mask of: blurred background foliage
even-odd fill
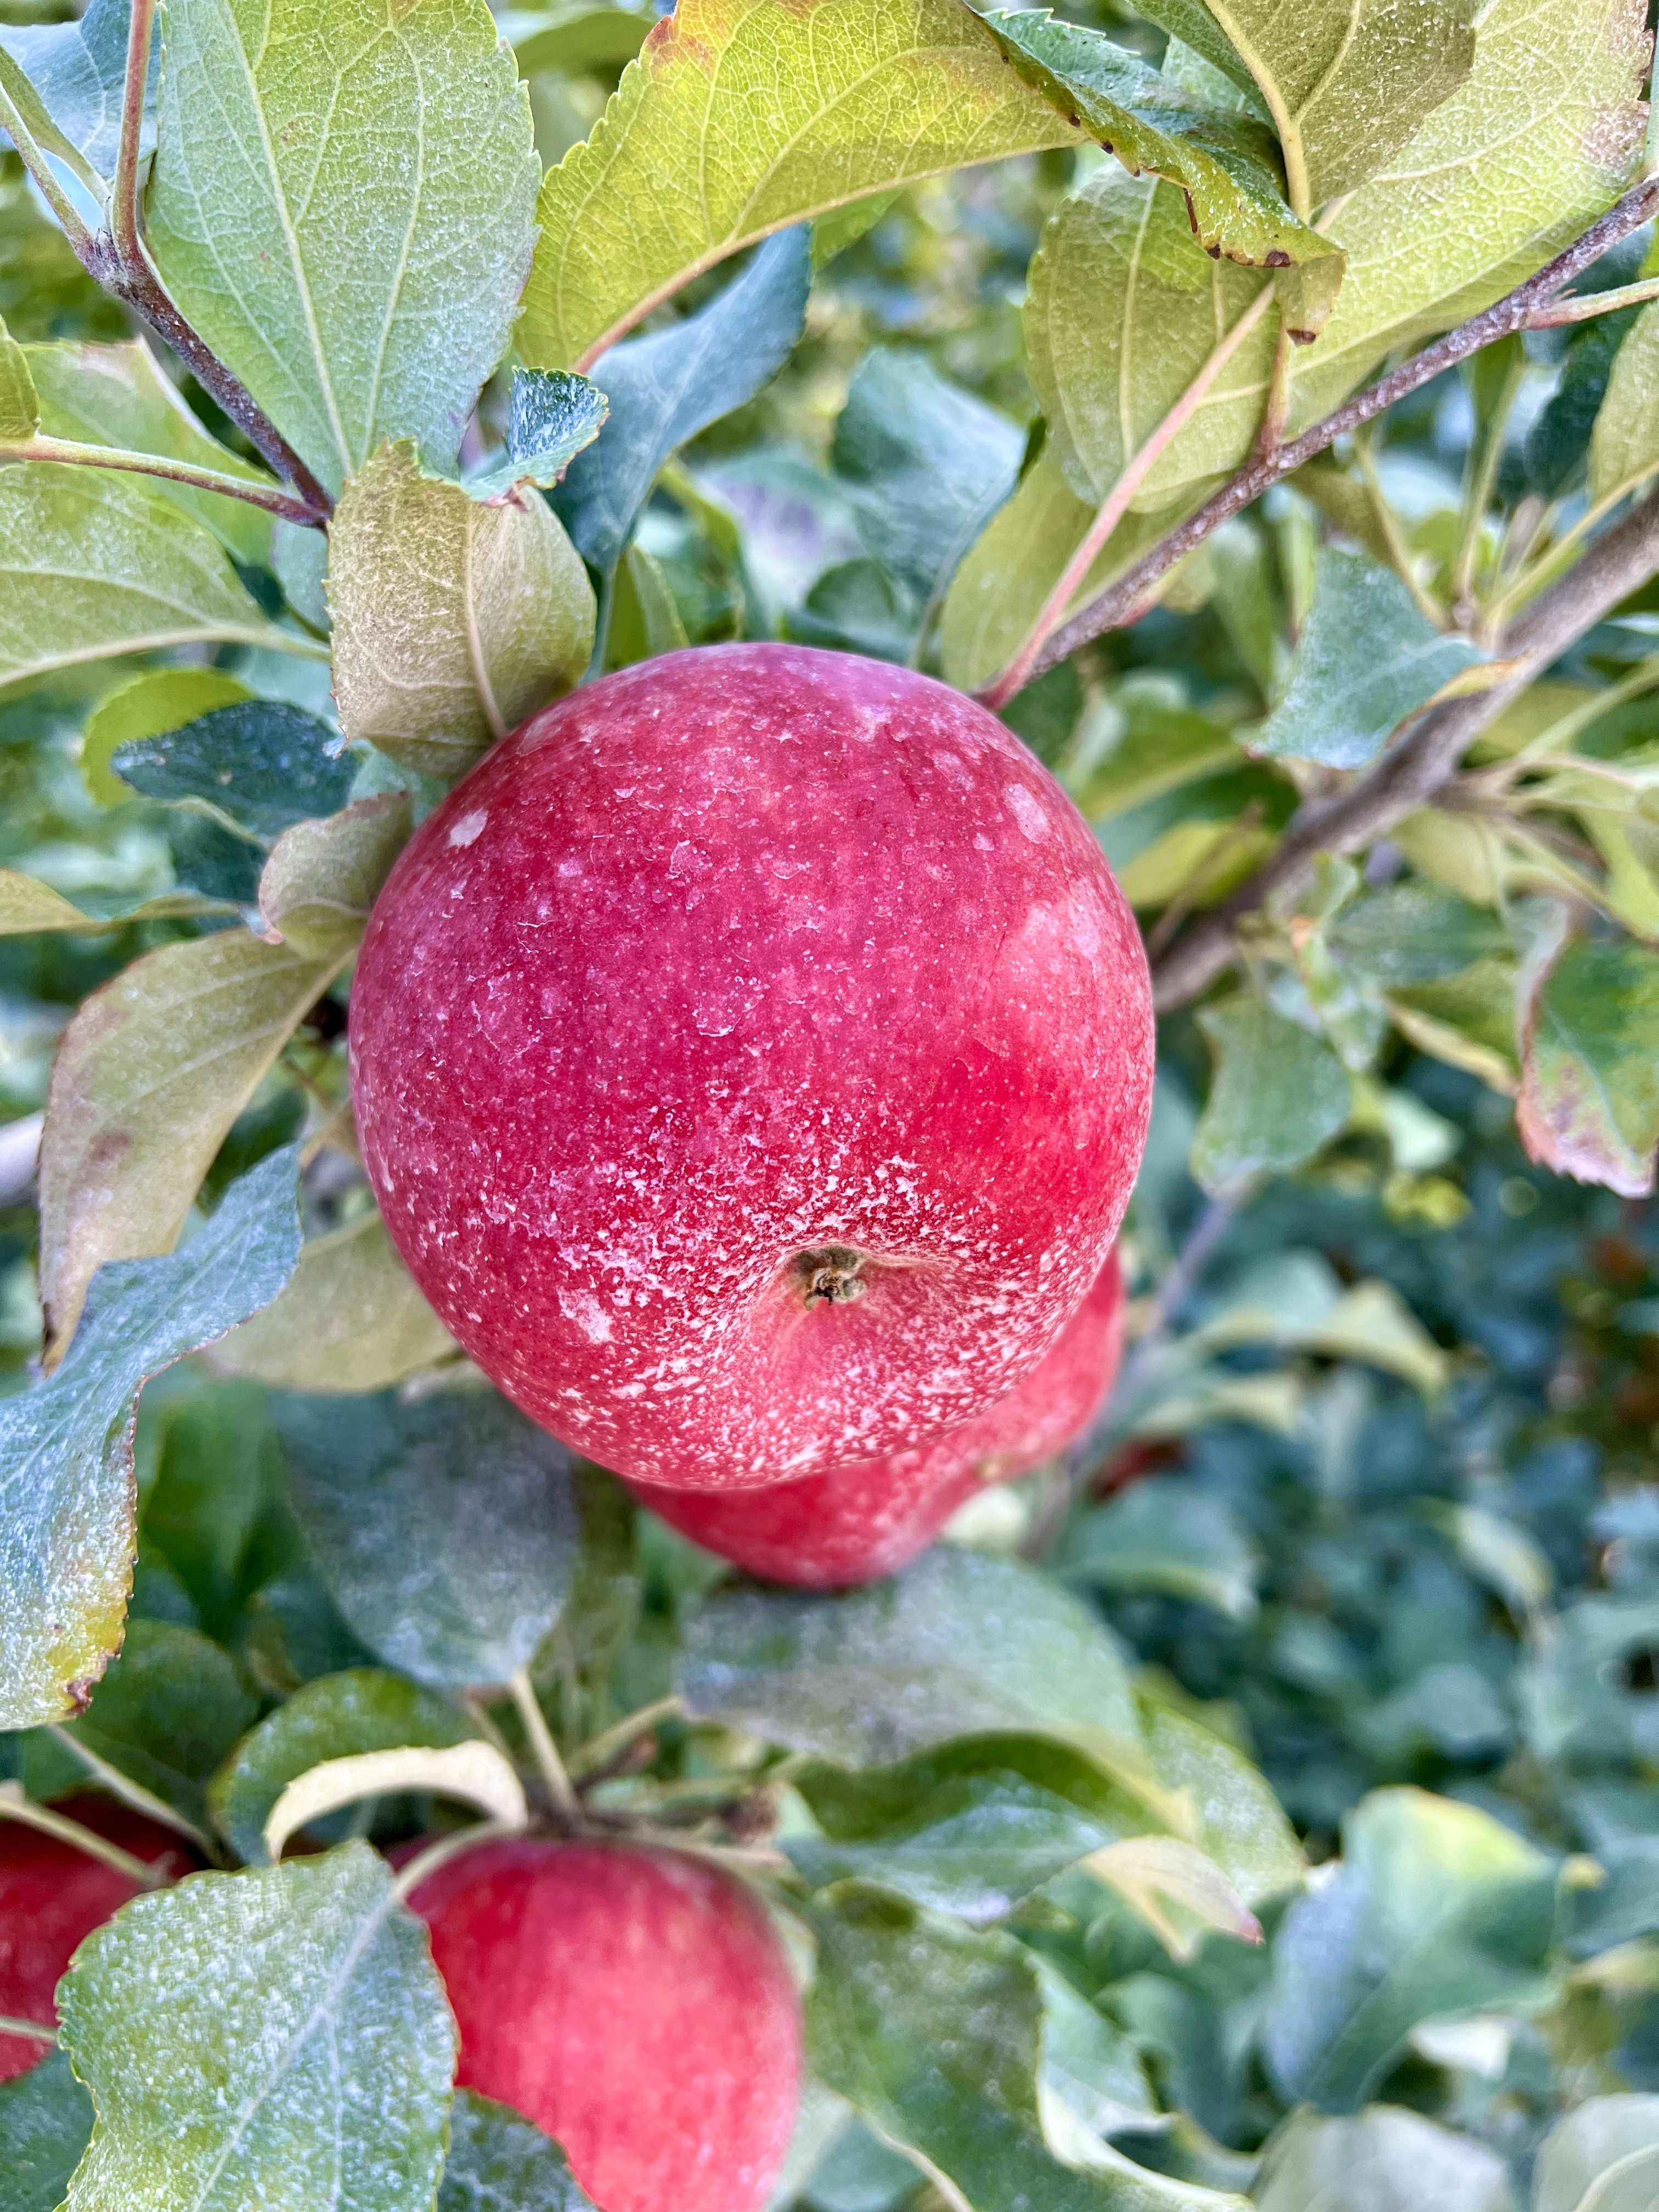
[[[1335,2204],[1569,2212],[1599,2175],[1658,2142],[1659,2018],[1659,1237],[1650,1205],[1556,1178],[1523,1157],[1502,1085],[1506,1046],[1418,978],[1418,1042],[1391,1028],[1364,1062],[1346,1124],[1309,1165],[1200,1190],[1188,1161],[1211,1080],[1205,1035],[1189,1013],[1165,1024],[1157,1122],[1124,1241],[1139,1335],[1090,1461],[975,1501],[952,1540],[1039,1556],[1110,1624],[1155,1700],[1192,1713],[1261,1765],[1316,1865],[1308,1893],[1273,1914],[1260,1951],[1215,1935],[1178,1959],[1099,1881],[1074,1870],[1027,1897],[1008,1924],[1044,1961],[1072,2070],[1053,2094],[1144,2166],[1294,2212]],[[937,589],[904,568],[867,501],[857,391],[883,362],[925,386],[937,429],[1015,465],[1036,414],[1019,327],[1026,268],[1045,217],[1076,182],[1079,158],[1059,153],[934,180],[822,228],[804,339],[775,382],[693,440],[658,483],[617,591],[612,661],[680,642],[778,633],[933,665]],[[1007,715],[1097,821],[1151,933],[1235,881],[1297,802],[1293,773],[1235,746],[1275,702],[1325,527],[1310,482],[1231,526],[1158,610],[1031,688]],[[283,1484],[276,1396],[193,1362],[150,1390],[141,1421],[142,1537],[134,1641],[188,1633],[220,1648],[232,1729],[312,1679],[374,1661],[313,1571]],[[1628,316],[1531,336],[1506,361],[1501,417],[1486,363],[1431,385],[1381,422],[1363,459],[1385,525],[1438,589],[1457,562],[1472,463],[1497,423],[1480,529],[1491,538],[1582,514],[1587,436]],[[106,913],[202,874],[190,818],[135,796],[100,804],[82,768],[88,714],[135,670],[102,664],[0,702],[0,860]],[[39,1345],[26,1140],[60,1029],[88,990],[189,924],[0,939],[0,1358],[20,1389]],[[586,1498],[591,1585],[546,1683],[588,1733],[665,1692],[684,1613],[726,1571],[599,1485]],[[122,313],[84,278],[9,155],[0,164],[0,316],[20,340],[121,336]],[[574,9],[499,12],[524,43],[542,156],[556,160],[597,118],[636,25]],[[233,1133],[204,1198],[343,1095],[340,1027],[325,1006],[299,1034]],[[876,2212],[939,2202],[913,2166],[833,2114],[802,2150],[793,2200],[813,2212]],[[1494,904],[1424,843],[1371,856],[1372,890],[1413,860],[1478,957],[1495,957]],[[1561,678],[1609,687],[1652,650],[1656,614],[1637,603],[1585,639]],[[692,1790],[751,1754],[716,1731],[667,1727],[650,1780]],[[214,663],[327,716],[326,672],[230,647]],[[1639,689],[1598,727],[1607,754],[1659,738],[1659,710]],[[312,1227],[351,1220],[368,1201],[349,1168],[313,1177]],[[10,1753],[40,1795],[78,1776],[61,1750],[32,1738]],[[1163,34],[1105,6],[1066,10],[1157,57]],[[1129,769],[1149,754],[1200,764],[1178,787]],[[1628,282],[1649,252],[1643,233],[1593,280]],[[0,21],[42,22],[70,10],[4,0]],[[664,328],[720,289],[712,277],[658,319]],[[487,393],[479,448],[506,410],[504,383]],[[411,1826],[422,1808],[381,1807],[377,1833]],[[230,445],[236,434],[188,382],[189,401]]]

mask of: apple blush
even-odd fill
[[[1003,1401],[966,1426],[928,1444],[757,1491],[694,1492],[631,1485],[641,1501],[695,1542],[763,1577],[800,1586],[832,1589],[895,1573],[926,1548],[956,1510],[987,1484],[1012,1480],[1060,1452],[1082,1433],[1106,1397],[1121,1358],[1125,1298],[1115,1251],[1045,1358]]]
[[[754,1487],[911,1449],[962,1427],[1001,1401],[1046,1355],[1097,1275],[1124,1210],[1146,1139],[1154,1049],[1148,970],[1133,916],[1085,822],[1048,772],[993,715],[940,683],[882,663],[792,644],[702,647],[653,659],[568,696],[504,739],[426,821],[402,854],[370,918],[351,995],[352,1084],[364,1162],[389,1231],[428,1302],[479,1366],[530,1416],[585,1455],[631,1479],[692,1490]]]
[[[521,1838],[480,1844],[436,1869],[408,1899],[430,1929],[432,1950],[460,2032],[458,2083],[519,2110],[561,2142],[580,2186],[607,2212],[760,2212],[781,2171],[794,2122],[802,2070],[801,2008],[786,1955],[762,1905],[732,1876],[684,1852],[639,1845]]]

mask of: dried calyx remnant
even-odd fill
[[[863,1295],[866,1286],[860,1273],[865,1255],[848,1248],[830,1246],[801,1251],[793,1264],[803,1287],[804,1302],[809,1308],[819,1303],[834,1304],[852,1302]]]

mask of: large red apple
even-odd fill
[[[778,2176],[793,2125],[803,2063],[799,2002],[786,1956],[762,1905],[730,1875],[681,1851],[641,1846],[523,1838],[482,1844],[440,1868],[409,1899],[430,1928],[432,1948],[460,2031],[458,2082],[523,2112],[562,2144],[577,2179],[604,2212],[760,2212]]]
[[[138,1892],[138,1885],[123,1873],[72,1845],[15,1820],[0,1819],[0,2014],[50,2026],[56,2021],[55,1990],[80,1942]],[[87,1795],[63,1802],[52,1808],[173,1878],[190,1870],[198,1863],[175,1833],[108,1799]],[[0,2035],[0,2081],[22,2072],[45,2056],[49,2045],[29,2039]]]
[[[365,1163],[391,1234],[438,1315],[504,1392],[554,1433],[622,1474],[687,1488],[756,1486],[906,1449],[962,1425],[1001,1399],[1045,1354],[1093,1281],[1116,1230],[1141,1153],[1149,1106],[1153,1034],[1146,964],[1132,916],[1087,827],[1048,774],[996,719],[946,686],[887,665],[789,644],[696,649],[653,660],[569,696],[506,738],[426,822],[401,857],[369,922],[351,999],[352,1079]]]
[[[641,1501],[693,1540],[758,1575],[783,1583],[823,1589],[856,1583],[895,1572],[923,1550],[956,1510],[985,1484],[1013,1479],[1059,1452],[1081,1433],[1107,1395],[1121,1354],[1124,1297],[1115,1250],[1045,1358],[1004,1400],[975,1421],[929,1444],[758,1491],[697,1492],[632,1485]]]

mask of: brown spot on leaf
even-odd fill
[[[1291,256],[1283,249],[1271,248],[1265,255],[1263,264],[1266,267],[1277,269],[1291,266]]]

